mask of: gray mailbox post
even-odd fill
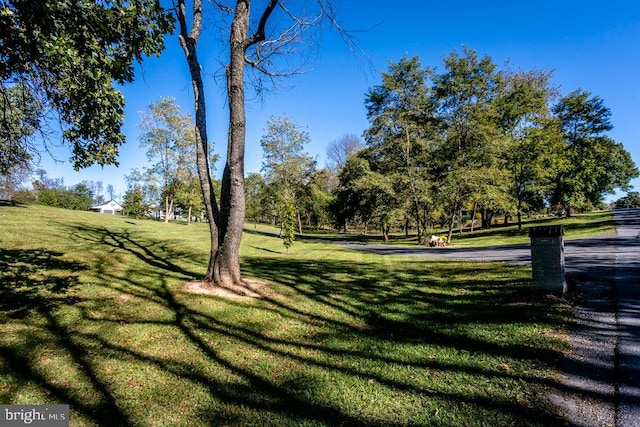
[[[548,291],[565,293],[567,289],[565,277],[564,243],[563,238],[563,229],[561,225],[556,226],[548,226],[530,227],[529,234],[531,240],[532,286],[535,289],[548,290]]]

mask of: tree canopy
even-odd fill
[[[1,127],[15,129],[10,122],[23,113],[15,103],[9,102],[13,88],[19,85],[29,91],[29,97],[41,104],[40,117],[47,110],[53,111],[63,130],[62,138],[72,146],[72,164],[78,169],[94,164],[117,164],[118,147],[126,140],[121,130],[124,113],[124,98],[115,85],[130,82],[134,79],[134,63],[141,61],[145,55],[157,55],[164,49],[164,35],[172,30],[172,17],[161,6],[159,0],[94,0],[0,0],[0,95],[3,99],[4,114],[0,117]],[[28,160],[28,147],[23,139],[20,143],[21,157]],[[29,137],[32,132],[23,128],[22,137]]]
[[[367,92],[365,102],[370,126],[364,133],[366,148],[347,160],[338,173],[339,183],[330,206],[337,224],[346,229],[347,221],[360,221],[364,227],[372,220],[385,229],[389,221],[404,225],[405,231],[412,222],[422,242],[427,229],[435,223],[448,224],[449,241],[456,223],[462,231],[464,217],[474,219],[479,214],[483,227],[489,227],[498,215],[517,215],[520,223],[522,213],[540,209],[547,205],[562,205],[569,215],[573,208],[601,205],[605,194],[630,189],[630,180],[638,176],[638,170],[623,145],[607,136],[606,132],[611,130],[610,111],[598,97],[580,89],[559,99],[549,71],[500,69],[489,56],[480,57],[474,50],[465,47],[444,57],[438,70],[423,67],[417,57],[403,57],[382,74],[380,83]]]

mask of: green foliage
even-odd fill
[[[268,193],[264,179],[261,174],[253,172],[248,175],[245,179],[245,196],[246,210],[245,217],[255,222],[259,220],[266,222],[266,218],[270,217],[268,210]]]
[[[0,89],[0,110],[2,114],[0,121],[0,176],[8,177],[29,165],[31,158],[29,151],[29,140],[40,126],[41,107],[24,84],[14,84],[4,90]]]
[[[21,189],[14,192],[11,199],[12,202],[20,204],[31,204],[37,202],[37,195],[32,191],[24,189]]]
[[[24,84],[31,92],[32,97],[45,101],[56,111],[64,130],[63,137],[73,148],[72,161],[76,170],[94,164],[117,164],[118,147],[126,140],[120,130],[124,114],[124,98],[114,85],[133,81],[134,75],[133,63],[141,61],[144,55],[158,55],[164,47],[164,35],[172,30],[173,17],[165,11],[157,0],[107,1],[44,0],[31,1],[7,0],[0,3],[0,44],[2,51],[0,58],[0,91],[3,95],[16,83]]]
[[[616,208],[640,208],[640,192],[632,191],[629,191],[626,196],[620,198],[614,202]]]
[[[379,218],[385,218],[381,227],[386,228],[390,221],[396,217],[399,209],[403,206],[408,215],[414,218],[419,236],[423,234],[434,210],[432,192],[435,147],[434,140],[436,132],[435,106],[430,89],[427,84],[433,72],[422,68],[417,57],[409,58],[405,56],[397,63],[390,63],[389,72],[382,74],[382,84],[368,91],[365,103],[371,127],[364,133],[368,149],[359,154],[368,159],[372,172],[379,174],[379,178],[371,177],[372,182],[385,183],[375,194],[375,209]]]
[[[518,72],[506,74],[506,84],[498,100],[498,110],[501,114],[500,123],[506,138],[505,150],[499,155],[504,161],[505,169],[511,174],[506,178],[512,187],[506,191],[516,199],[518,222],[521,227],[522,214],[531,210],[541,209],[544,205],[544,198],[554,183],[554,172],[563,154],[562,137],[559,127],[553,118],[549,106],[554,93],[550,83],[551,73],[539,71]],[[509,212],[508,208],[503,210]]]
[[[616,188],[628,189],[630,180],[639,176],[638,170],[628,153],[621,144],[604,135],[604,132],[611,130],[610,111],[603,103],[602,99],[587,92],[579,90],[564,97],[553,108],[564,135],[565,158],[555,177],[555,186],[550,194],[551,202],[563,205],[570,213],[572,208],[579,208],[586,203],[599,204],[602,200],[604,193],[613,193]]]
[[[551,85],[551,73],[546,71],[500,70],[489,56],[480,57],[475,51],[465,47],[444,57],[439,72],[421,66],[418,58],[403,57],[398,63],[391,63],[387,72],[382,73],[382,83],[368,91],[365,103],[370,126],[364,134],[367,148],[357,153],[359,160],[347,161],[338,173],[339,185],[329,206],[336,224],[346,231],[348,222],[360,222],[366,226],[372,220],[385,229],[390,221],[401,227],[414,226],[421,240],[435,224],[448,224],[450,241],[456,224],[463,230],[462,209],[479,213],[484,228],[490,227],[496,217],[501,214],[506,218],[516,214],[520,224],[522,215],[558,203],[568,207],[601,206],[604,193],[612,193],[617,189],[629,190],[629,181],[639,175],[638,169],[624,147],[603,134],[612,128],[609,119],[610,113],[601,100],[583,91],[577,91],[563,98],[551,109],[551,103],[556,96],[556,88]]]
[[[128,216],[132,216],[136,218],[140,218],[144,216],[149,207],[144,201],[145,197],[140,187],[134,187],[126,192],[124,196],[123,205],[123,213]]]
[[[304,130],[300,124],[286,117],[271,117],[267,124],[267,133],[260,139],[263,150],[263,159],[262,170],[265,174],[265,181],[270,188],[270,192],[273,196],[278,210],[285,212],[285,218],[287,215],[291,204],[298,214],[302,203],[311,195],[310,188],[315,172],[316,163],[310,155],[303,150],[310,140],[309,134]]]
[[[177,197],[188,210],[199,203],[198,196],[202,194],[198,188],[196,154],[195,127],[189,114],[182,113],[174,98],[163,98],[157,102],[150,104],[147,112],[142,113],[142,120],[140,126],[143,131],[139,138],[142,147],[146,149],[147,158],[152,165],[148,172],[158,184],[158,188],[164,200],[165,221],[168,221],[170,214],[174,210]]]
[[[37,203],[43,205],[62,208],[87,211],[91,207],[93,197],[92,193],[86,185],[80,184],[74,186],[70,188],[66,188],[62,186],[52,187],[47,187],[35,184],[37,199]]]

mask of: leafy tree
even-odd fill
[[[28,89],[30,98],[39,100],[55,111],[63,128],[63,139],[73,146],[72,162],[76,170],[93,164],[117,164],[118,147],[126,140],[120,130],[124,114],[124,99],[115,85],[130,82],[134,79],[133,62],[140,62],[145,55],[157,55],[164,48],[164,34],[172,30],[172,19],[160,5],[159,0],[132,0],[124,2],[112,0],[90,1],[60,0],[3,0],[0,4],[0,98],[7,100],[11,89],[19,85]],[[0,117],[0,128],[9,129],[16,118],[14,113]],[[29,151],[23,140],[12,141],[20,146],[17,151]],[[30,129],[21,135],[28,138]]]
[[[2,114],[0,121],[0,177],[8,177],[15,173],[28,168],[32,157],[30,147],[30,139],[40,126],[40,107],[25,84],[15,84],[4,90],[0,87],[0,110]]]
[[[640,193],[635,191],[629,191],[626,196],[620,198],[614,202],[615,208],[640,208]]]
[[[394,190],[392,178],[381,172],[373,171],[369,163],[367,149],[360,152],[356,155],[348,158],[345,166],[339,174],[339,184],[335,191],[335,198],[330,207],[339,225],[346,231],[348,221],[359,220],[363,225],[365,235],[370,223],[376,221],[383,233],[383,239],[388,241],[391,224],[400,217],[400,204]]]
[[[70,209],[83,210],[85,211],[90,209],[93,199],[93,193],[85,184],[81,183],[70,188],[67,193],[67,198],[66,207]]]
[[[345,233],[348,232],[348,225],[350,221],[360,218],[366,221],[370,219],[370,216],[364,208],[367,198],[357,185],[358,180],[371,170],[368,161],[358,156],[347,157],[345,165],[338,174],[338,185],[334,190],[334,197],[329,207],[337,228],[342,229]]]
[[[138,219],[143,217],[149,208],[148,204],[145,203],[145,196],[141,188],[136,186],[127,191],[124,196],[123,204],[123,208],[124,214],[128,216],[132,216]]]
[[[367,113],[371,126],[365,133],[371,170],[385,175],[393,188],[396,199],[389,204],[395,207],[401,204],[406,205],[406,211],[414,218],[418,231],[418,235],[422,238],[428,222],[433,203],[431,187],[433,183],[433,159],[435,128],[434,108],[428,83],[432,71],[423,69],[417,57],[410,58],[404,57],[397,63],[390,63],[389,71],[382,74],[382,84],[369,90],[365,102]]]
[[[596,204],[601,203],[604,193],[613,193],[617,187],[625,190],[630,188],[630,180],[638,176],[638,171],[629,154],[621,145],[604,134],[613,128],[610,121],[611,112],[604,104],[602,99],[585,91],[577,90],[560,99],[553,109],[562,129],[565,147],[564,161],[558,169],[555,179],[555,187],[551,195],[552,202],[561,204],[569,216],[573,208],[581,208],[585,203]]]
[[[147,149],[147,156],[152,165],[150,171],[156,175],[163,195],[165,208],[165,223],[169,220],[170,214],[173,210],[175,199],[181,187],[185,187],[191,177],[195,177],[195,136],[193,131],[194,127],[190,115],[181,113],[180,108],[173,98],[163,98],[149,106],[148,112],[143,113],[141,127],[144,131],[140,136],[141,145]]]
[[[301,202],[301,211],[303,216],[306,220],[307,225],[316,227],[316,229],[324,227],[326,225],[330,224],[331,220],[329,213],[329,206],[332,200],[332,191],[335,186],[335,179],[334,172],[328,169],[315,170],[310,178],[309,182],[304,188],[304,193]]]
[[[465,204],[474,202],[475,197],[496,185],[503,185],[494,179],[505,166],[498,161],[498,153],[505,151],[505,141],[500,132],[496,102],[504,84],[503,77],[489,56],[480,58],[476,52],[466,47],[462,53],[454,52],[443,59],[443,72],[435,76],[433,88],[440,126],[439,134],[441,138],[437,155],[438,161],[441,167],[437,181],[446,184],[439,190],[439,200],[445,204],[449,213],[449,225],[448,240],[451,241],[453,228],[459,211]],[[509,204],[505,194],[505,199],[498,201],[499,207]],[[492,206],[486,205],[482,211],[489,214]]]
[[[124,177],[128,187],[127,192],[133,191],[137,187],[143,196],[143,203],[150,208],[155,209],[161,198],[161,193],[160,186],[157,180],[157,176],[152,170],[148,169],[141,171],[135,168],[130,171],[130,173]]]
[[[191,220],[194,215],[199,216],[204,212],[204,206],[202,200],[202,195],[200,191],[199,182],[197,176],[191,176],[180,182],[179,181],[175,193],[175,197],[176,205],[182,209],[182,210],[187,212],[187,224],[191,224]]]
[[[309,134],[304,130],[300,124],[286,117],[271,117],[267,124],[267,133],[260,139],[263,150],[263,159],[262,169],[265,173],[265,180],[272,189],[280,208],[286,217],[289,204],[293,204],[298,220],[299,232],[302,233],[300,217],[300,210],[303,200],[307,194],[307,188],[315,171],[315,162],[308,153],[304,151],[305,146],[310,140]]]
[[[266,191],[266,184],[261,174],[253,172],[248,175],[245,180],[246,216],[254,221],[254,226],[262,216],[264,212],[263,202]]]
[[[510,172],[511,188],[509,192],[517,200],[517,212],[518,230],[522,228],[522,212],[531,208],[541,208],[544,203],[544,197],[552,183],[552,172],[555,168],[558,157],[561,153],[561,135],[551,116],[549,106],[554,93],[549,81],[552,73],[539,71],[520,71],[505,75],[505,86],[497,102],[501,126],[507,139],[506,148],[501,155],[507,170]]]
[[[64,187],[62,180],[51,180],[44,179],[32,182],[37,198],[37,203],[43,205],[76,210],[87,210],[91,207],[93,195],[90,189],[84,184],[78,184],[69,188]]]

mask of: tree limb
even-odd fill
[[[280,3],[279,0],[270,0],[264,10],[260,19],[258,27],[255,33],[249,37],[244,41],[244,47],[245,51],[251,46],[266,39],[266,25],[269,19],[276,7]]]

